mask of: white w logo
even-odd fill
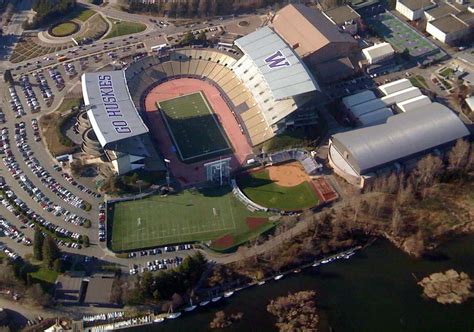
[[[269,68],[287,67],[291,65],[283,53],[279,50],[278,51],[263,60],[268,64]]]

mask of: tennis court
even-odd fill
[[[398,52],[403,52],[406,48],[410,55],[415,58],[438,54],[442,56],[439,48],[427,40],[426,38],[419,34],[406,24],[391,14],[385,12],[374,16],[373,18],[368,19],[368,23],[375,31],[379,35],[392,45]]]

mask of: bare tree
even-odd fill
[[[199,18],[200,17],[205,17],[207,12],[207,4],[208,6],[207,0],[199,0],[198,11]]]
[[[453,170],[464,168],[467,164],[469,159],[470,153],[470,145],[467,141],[463,139],[459,139],[456,143],[451,150],[448,155],[449,168]]]
[[[432,184],[436,176],[440,174],[444,166],[442,160],[438,157],[434,156],[430,154],[420,160],[417,164],[416,175],[417,173],[419,182],[423,187],[422,196],[425,197],[426,193],[426,189]]]

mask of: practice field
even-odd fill
[[[234,197],[229,187],[205,188],[198,191],[186,190],[177,194],[164,197],[156,195],[139,200],[116,203],[109,207],[108,216],[109,231],[111,235],[110,247],[114,251],[132,250],[159,246],[176,243],[213,240],[226,235],[234,239],[229,247],[234,246],[256,236],[274,226],[272,222],[266,222],[256,227],[246,222],[247,217],[264,217],[269,215],[265,213],[252,213],[240,202]]]
[[[417,33],[403,22],[392,15],[388,13],[383,13],[376,15],[368,20],[368,24],[382,37],[393,46],[395,47],[398,52],[402,52],[407,49],[411,57],[419,57],[429,55],[434,55],[439,52],[439,48],[434,45],[421,35]],[[441,53],[437,56],[444,56]]]
[[[229,153],[231,149],[225,133],[218,122],[214,114],[202,93],[198,92],[159,102],[158,106],[161,110],[165,122],[181,160],[185,162],[194,162],[200,159],[207,159]]]
[[[241,175],[237,179],[239,187],[247,197],[256,203],[268,208],[274,208],[289,211],[299,210],[316,206],[319,202],[318,197],[311,185],[308,179],[302,180],[301,175],[296,169],[291,173],[295,175],[286,174],[286,169],[281,172],[268,169],[281,166],[271,166],[271,167],[258,171]],[[286,178],[280,180],[271,176],[274,174],[280,174]],[[277,184],[280,182],[284,185]],[[290,186],[287,184],[294,184]]]

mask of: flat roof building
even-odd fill
[[[452,44],[472,34],[472,27],[474,19],[474,14],[470,13],[464,14],[456,14],[458,15],[450,14],[446,15],[428,22],[426,26],[426,31],[430,34],[436,39],[444,43],[448,44]]]
[[[286,42],[303,60],[309,64],[314,65],[339,58],[350,56],[359,50],[358,43],[350,34],[342,32],[325,16],[319,11],[301,4],[289,4],[277,12],[272,20],[272,24],[275,30]]]
[[[434,1],[430,0],[397,0],[395,9],[409,20],[412,21],[421,19],[424,15],[424,12],[429,9],[433,8],[437,5]]]

